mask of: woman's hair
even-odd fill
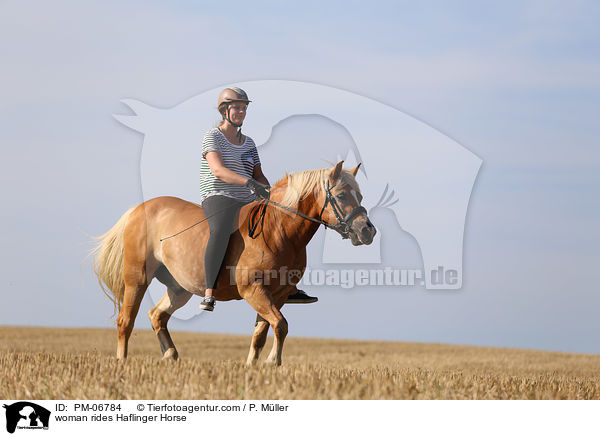
[[[216,127],[217,128],[222,126],[225,122],[225,116],[224,109],[225,111],[225,106],[222,106],[222,108],[217,108],[217,109],[221,116],[221,119],[216,121],[215,120],[214,127]]]
[[[217,108],[217,109],[221,116],[221,120],[219,122],[219,126],[223,124],[225,122],[226,118],[226,113],[227,105],[222,105],[222,106]]]

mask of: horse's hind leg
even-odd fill
[[[261,351],[266,343],[267,335],[269,327],[269,323],[263,318],[258,314],[257,315],[255,325],[255,330],[252,339],[251,343],[250,350],[247,360],[246,365],[250,365],[255,364],[258,360]]]
[[[160,300],[148,313],[153,329],[157,336],[164,359],[177,360],[178,354],[167,328],[167,324],[173,312],[185,305],[193,295],[182,288],[167,288],[167,292]]]
[[[126,279],[123,301],[117,318],[118,336],[117,359],[123,359],[127,357],[128,349],[128,343],[140,305],[148,285],[145,281],[145,276],[143,280],[136,283],[128,283]]]

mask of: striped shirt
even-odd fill
[[[246,136],[243,144],[239,145],[235,145],[230,142],[218,128],[213,128],[206,133],[203,139],[202,148],[202,158],[200,170],[200,202],[202,202],[208,197],[214,195],[222,195],[237,199],[246,202],[254,201],[254,197],[249,188],[224,182],[215,176],[211,171],[206,158],[206,153],[212,151],[216,151],[220,152],[221,158],[225,167],[234,172],[245,177],[252,178],[254,167],[260,163],[259,156],[254,142],[250,137]]]

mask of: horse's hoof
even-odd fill
[[[178,359],[178,354],[177,350],[173,348],[168,348],[163,355],[162,360],[165,361],[177,361]]]

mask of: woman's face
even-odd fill
[[[229,105],[229,116],[231,121],[236,124],[240,124],[244,121],[246,114],[247,104],[242,102],[234,102]]]

